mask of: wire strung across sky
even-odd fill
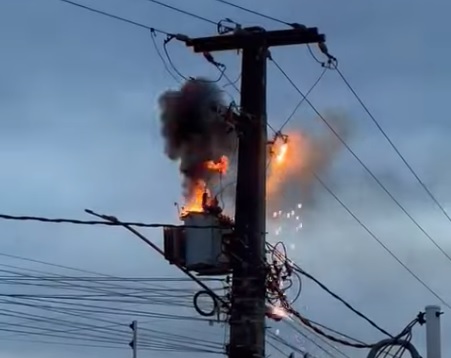
[[[1,313],[3,319],[0,323],[0,340],[18,339],[22,337],[43,337],[52,341],[42,341],[41,343],[71,345],[86,341],[89,346],[100,348],[123,348],[129,336],[124,318],[133,317],[140,319],[140,326],[147,322],[154,323],[163,320],[175,320],[182,322],[187,320],[200,323],[209,321],[187,314],[175,314],[173,309],[188,307],[190,302],[189,293],[194,293],[192,287],[180,288],[180,283],[190,281],[179,278],[149,278],[117,277],[94,272],[88,276],[89,271],[8,254],[0,253],[4,257],[82,273],[83,277],[13,265],[0,264],[1,284],[7,285],[9,294],[0,295]],[[149,328],[145,325],[140,340],[143,350],[151,349],[178,350],[193,350],[210,353],[221,348],[223,343],[190,337],[185,334],[175,334],[164,331],[152,329],[153,324]],[[285,346],[298,351],[294,344],[270,335],[268,343],[281,349]],[[307,341],[315,346],[319,344],[303,327],[294,324],[291,328],[301,335],[307,335]],[[155,305],[169,308],[168,312],[154,311],[150,309]],[[177,281],[177,288],[166,284],[172,281]],[[154,282],[166,283],[163,288]]]
[[[15,221],[32,221],[46,223],[54,223],[82,225],[91,225],[112,226],[123,226],[125,225],[134,227],[149,228],[179,227],[204,228],[217,228],[217,226],[212,226],[210,227],[206,226],[178,225],[158,223],[129,222],[122,222],[120,223],[112,221],[92,220],[69,219],[65,218],[51,218],[35,216],[24,216],[4,214],[0,214],[0,219],[4,220]]]
[[[64,343],[85,340],[89,343],[108,344],[110,348],[127,347],[130,333],[126,328],[128,317],[140,317],[142,336],[140,340],[143,349],[172,350],[218,353],[223,352],[223,343],[187,336],[184,332],[178,335],[176,331],[168,332],[148,328],[143,324],[167,320],[206,322],[209,320],[188,314],[176,314],[175,307],[187,310],[190,306],[192,311],[192,296],[194,292],[191,280],[179,278],[125,278],[93,273],[87,276],[89,271],[38,261],[42,264],[52,267],[61,267],[66,270],[81,271],[84,276],[68,276],[63,274],[13,265],[0,264],[0,272],[2,276],[1,285],[7,286],[9,293],[0,295],[2,321],[0,321],[0,340],[32,336],[52,338],[54,343]],[[39,262],[35,260],[1,253],[6,257],[29,262]],[[156,312],[150,309],[155,305],[164,307]],[[172,279],[176,286],[169,285]]]

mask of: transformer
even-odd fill
[[[164,228],[164,249],[165,257],[170,263],[183,267],[200,275],[223,275],[227,274],[231,271],[230,260],[227,250],[227,242],[230,241],[233,231],[231,227],[232,220],[225,216],[207,212],[188,212],[181,217],[185,227]]]

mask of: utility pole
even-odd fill
[[[133,337],[130,343],[129,344],[132,349],[133,353],[132,357],[135,358],[137,358],[138,332],[138,322],[135,320],[128,326],[132,329],[133,333]]]
[[[440,306],[431,305],[425,307],[426,331],[426,338],[427,358],[441,358],[441,336],[440,317],[442,313]]]
[[[236,240],[232,245],[232,265],[233,271],[230,325],[230,342],[228,348],[229,358],[265,358],[266,255],[265,251],[266,219],[266,163],[267,143],[266,94],[266,67],[270,47],[325,42],[324,35],[319,34],[317,28],[308,28],[301,26],[292,26],[296,28],[287,30],[269,31],[256,27],[239,29],[232,34],[193,39],[187,40],[187,45],[193,48],[194,52],[208,54],[216,51],[235,50],[242,50],[241,112],[237,130],[239,134],[238,171],[236,190],[235,225]]]

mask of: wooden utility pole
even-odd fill
[[[232,258],[233,272],[230,326],[230,341],[227,354],[232,358],[265,358],[266,257],[265,252],[266,212],[266,165],[267,142],[266,95],[266,66],[270,47],[325,42],[324,35],[319,34],[317,28],[306,28],[301,25],[289,30],[267,31],[259,27],[239,29],[234,34],[192,39],[186,43],[197,52],[208,53],[227,50],[242,50],[241,113],[237,129],[239,133],[238,172],[236,192],[235,230],[237,239],[232,246],[233,253]]]

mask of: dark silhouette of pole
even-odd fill
[[[241,111],[237,129],[239,134],[238,171],[236,193],[235,238],[231,246],[233,272],[230,326],[230,341],[228,347],[228,355],[232,358],[265,358],[265,350],[266,257],[265,252],[266,212],[266,164],[267,142],[266,93],[266,66],[270,47],[312,43],[320,43],[325,41],[324,35],[319,35],[317,29],[299,26],[288,30],[266,31],[262,28],[256,27],[240,29],[232,34],[187,40],[187,45],[193,47],[194,51],[206,54],[217,51],[230,50],[242,50]]]

